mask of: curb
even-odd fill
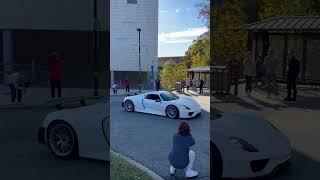
[[[0,110],[4,110],[19,109],[34,109],[45,108],[48,106],[44,105],[0,105]]]
[[[147,173],[151,178],[152,176],[152,179],[159,180],[164,180],[164,179],[154,172],[148,168],[144,166],[140,163],[139,163],[124,155],[113,151],[114,150],[110,150],[110,153],[126,161],[132,165]]]

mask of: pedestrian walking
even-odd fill
[[[182,80],[181,83],[182,89],[182,91],[183,93],[186,85],[186,80]]]
[[[117,92],[117,84],[115,83],[112,84],[113,94],[115,94],[116,96]]]
[[[57,91],[57,96],[60,98],[62,96],[61,83],[61,78],[63,63],[63,61],[57,52],[52,52],[48,54],[48,72],[50,81],[51,93],[51,97],[52,99],[56,98],[56,89]]]
[[[241,68],[240,63],[236,57],[236,53],[235,52],[231,52],[233,53],[230,53],[229,61],[227,63],[227,76],[228,80],[227,85],[227,94],[230,94],[231,86],[234,85],[234,95],[237,96],[238,94],[238,87],[240,75]]]
[[[160,80],[158,79],[156,79],[156,91],[159,91],[160,89]]]
[[[202,78],[200,81],[199,87],[200,91],[199,94],[202,94],[203,93],[204,81]]]
[[[267,83],[268,95],[267,97],[270,98],[270,96],[272,93],[277,96],[278,94],[278,87],[276,79],[277,63],[278,63],[275,57],[274,58],[273,50],[271,49],[269,49],[268,54],[265,58],[264,64],[265,70],[265,74]]]
[[[195,145],[195,141],[190,132],[190,128],[188,124],[186,122],[182,122],[179,127],[178,131],[179,132],[174,134],[173,139],[173,146],[168,158],[171,166],[170,167],[170,174],[174,176],[176,168],[177,169],[184,169],[186,178],[190,178],[198,176],[198,172],[192,169],[195,158],[195,152],[191,150],[190,149],[191,146]]]
[[[193,87],[193,79],[190,79],[189,86],[190,84],[190,88],[192,91]]]
[[[289,53],[288,63],[287,70],[287,97],[283,100],[288,101],[296,101],[297,93],[296,81],[300,72],[300,64],[299,60],[295,57],[295,53],[292,49]],[[292,90],[293,92],[293,96],[291,96],[292,94]]]
[[[243,61],[244,73],[245,78],[246,82],[245,91],[248,96],[251,96],[252,87],[252,83],[253,79],[256,75],[256,63],[254,61],[253,56],[250,50],[248,53],[248,57]]]
[[[22,102],[22,98],[23,82],[23,78],[19,72],[17,71],[8,71],[7,77],[7,81],[10,91],[11,99],[11,103],[20,103]]]
[[[130,82],[128,78],[126,78],[125,81],[125,85],[126,93],[129,93],[130,91]]]

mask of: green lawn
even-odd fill
[[[110,153],[111,158],[110,165],[111,168],[110,169],[111,178],[109,179],[116,180],[152,180],[152,178],[147,174],[143,171],[136,167],[132,165],[126,161],[111,154]]]

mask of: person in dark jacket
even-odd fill
[[[231,52],[229,56],[231,56],[230,57],[227,63],[227,80],[228,78],[227,87],[227,92],[228,96],[230,94],[231,86],[234,85],[234,95],[237,96],[238,94],[238,87],[241,70],[241,65],[239,61],[236,57],[236,53],[235,52]]]
[[[182,122],[179,127],[178,132],[179,133],[174,134],[173,139],[173,146],[168,158],[170,162],[171,166],[170,167],[170,175],[174,175],[176,169],[183,169],[185,170],[185,174],[187,178],[190,178],[198,176],[198,172],[193,170],[192,169],[195,158],[195,152],[191,150],[190,149],[191,146],[195,145],[195,141],[190,132],[190,128],[188,124],[186,122]]]
[[[159,91],[160,89],[160,80],[158,79],[156,79],[156,91]]]
[[[200,90],[199,94],[202,94],[203,93],[204,81],[205,80],[201,79],[200,82],[199,86]]]
[[[63,63],[62,59],[59,56],[57,52],[50,52],[48,56],[48,72],[50,81],[51,89],[51,98],[55,98],[55,89],[57,89],[58,93],[58,97],[61,97],[61,78]]]
[[[300,72],[300,62],[295,57],[295,52],[293,51],[292,50],[289,54],[288,64],[287,69],[287,97],[283,100],[288,101],[296,101],[297,91],[296,85],[296,81]],[[293,90],[293,95],[291,98],[292,92]]]

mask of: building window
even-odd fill
[[[127,0],[127,3],[130,4],[137,4],[137,0]]]

